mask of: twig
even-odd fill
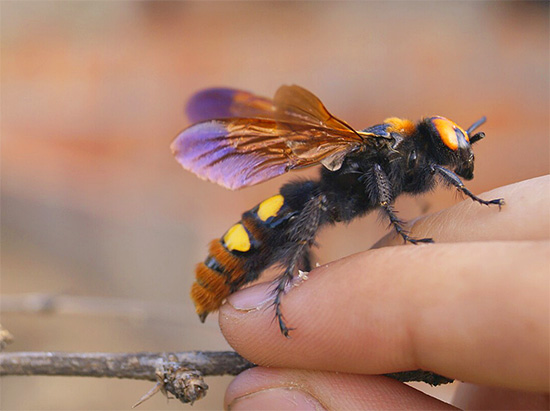
[[[77,353],[55,352],[24,352],[0,353],[0,376],[11,375],[36,375],[104,377],[135,379],[157,381],[157,372],[161,366],[175,366],[199,371],[203,375],[207,376],[222,375],[236,375],[254,365],[234,352],[220,352],[193,351],[189,352],[167,353],[153,353],[149,352],[135,353]]]
[[[384,374],[384,376],[403,382],[423,382],[435,386],[446,384],[454,382],[454,380],[440,375],[430,371],[425,371],[420,369],[416,370],[400,372]]]
[[[168,392],[184,403],[193,403],[206,395],[208,386],[203,379],[203,375],[235,375],[255,365],[233,352],[209,352],[195,351],[193,352],[167,353],[151,353],[147,352],[130,354],[100,353],[31,352],[0,353],[0,376],[15,375],[81,376],[123,378],[156,381],[156,385],[133,406],[135,407],[144,402],[159,391],[169,398]]]
[[[170,393],[184,403],[191,403],[205,396],[208,387],[201,376],[228,375],[235,375],[255,365],[234,352],[215,352],[193,351],[174,353],[79,353],[51,352],[26,352],[0,353],[0,376],[19,375],[76,376],[122,378],[156,381],[156,385],[136,403],[135,407],[148,399],[159,391],[166,395]],[[428,371],[417,370],[405,372],[388,374],[384,375],[404,382],[413,381],[423,381],[433,385],[445,384],[453,381]]]
[[[222,352],[192,351],[175,353],[76,353],[54,352],[28,352],[0,353],[0,376],[13,375],[85,376],[90,377],[103,377],[137,379],[153,381],[158,381],[158,370],[167,366],[199,371],[203,376],[228,375],[235,375],[255,365],[234,352]],[[418,370],[386,374],[385,375],[403,382],[416,381],[423,381],[433,385],[444,384],[453,381],[428,371]]]

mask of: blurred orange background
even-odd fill
[[[185,101],[197,90],[213,86],[232,86],[270,97],[281,84],[300,84],[319,96],[331,112],[361,129],[395,115],[415,120],[425,115],[441,114],[466,127],[485,114],[487,138],[476,146],[476,178],[467,185],[474,193],[549,173],[549,33],[548,2],[51,2],[39,2],[1,2],[1,152],[2,324],[17,338],[8,351],[180,351],[196,349],[230,350],[218,329],[215,315],[201,326],[188,296],[195,264],[205,258],[208,240],[218,237],[248,209],[275,192],[282,183],[298,175],[316,175],[316,169],[299,172],[238,192],[230,192],[183,171],[170,154],[169,143],[187,123],[183,113]],[[127,409],[153,385],[147,382],[84,378],[10,377],[1,379],[1,409]],[[388,230],[375,213],[362,220],[322,231],[316,260],[322,263],[368,248]],[[420,198],[400,198],[396,207],[406,219],[447,207],[459,200],[452,190],[441,189]],[[33,312],[32,304],[17,304],[26,293],[77,296],[50,314]],[[209,396],[194,405],[194,409],[219,409],[230,377],[208,378]],[[185,406],[157,395],[139,409],[181,409]],[[443,389],[440,396],[447,398],[450,389]]]

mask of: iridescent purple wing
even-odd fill
[[[236,189],[253,185],[272,178],[291,170],[319,163],[332,170],[337,170],[348,153],[361,148],[366,142],[364,133],[357,132],[345,123],[331,115],[314,95],[297,86],[282,86],[276,94],[275,102],[244,92],[228,89],[211,89],[194,95],[189,105],[189,115],[194,120],[218,116],[215,120],[202,121],[182,131],[173,142],[171,148],[178,162],[185,168],[206,179],[231,189]],[[255,117],[239,118],[244,114],[249,114]]]
[[[231,190],[253,185],[280,175],[290,170],[305,167],[327,160],[327,165],[336,159],[342,158],[354,148],[359,146],[356,142],[350,142],[348,133],[304,124],[288,124],[268,119],[237,119],[211,120],[196,124],[184,130],[172,143],[171,148],[177,160],[184,168],[193,172],[200,177],[219,184]]]
[[[285,172],[286,162],[279,162],[271,165],[266,157],[260,153],[244,149],[245,140],[253,143],[259,133],[246,128],[252,120],[246,119],[220,119],[202,122],[194,125],[183,131],[174,141],[171,146],[172,151],[177,160],[184,168],[193,172],[200,177],[219,184],[230,189],[237,189],[241,187],[252,185]],[[238,124],[244,126],[240,132],[235,129]],[[258,167],[263,164],[263,169]],[[254,122],[259,122],[255,118]],[[270,133],[269,138],[273,137]]]
[[[189,119],[193,124],[207,120],[236,117],[253,118],[273,118],[275,109],[271,100],[245,91],[228,88],[211,88],[199,92],[193,95],[186,106],[186,113]]]

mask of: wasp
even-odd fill
[[[504,205],[503,199],[483,200],[465,187],[461,179],[473,179],[474,163],[473,144],[485,137],[484,132],[473,132],[487,120],[484,116],[465,130],[444,116],[426,117],[417,122],[394,117],[362,130],[356,130],[342,120],[332,115],[315,95],[300,86],[280,86],[272,100],[244,91],[226,88],[216,88],[200,91],[191,98],[187,106],[187,115],[194,124],[182,131],[173,141],[171,148],[176,160],[186,169],[205,179],[233,190],[254,185],[290,171],[321,164],[319,180],[304,179],[287,183],[274,195],[242,214],[241,220],[229,228],[222,237],[211,241],[207,258],[196,267],[196,279],[190,292],[202,323],[209,313],[217,310],[227,296],[256,279],[269,267],[278,263],[282,269],[273,286],[275,317],[282,333],[288,338],[291,329],[286,325],[281,308],[281,298],[296,275],[312,270],[310,250],[321,227],[339,222],[348,222],[378,208],[406,243],[432,243],[432,238],[415,238],[409,235],[405,222],[398,217],[394,208],[394,200],[403,193],[415,195],[430,191],[439,181],[455,187],[473,200],[484,205]]]

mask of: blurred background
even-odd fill
[[[220,236],[243,212],[274,193],[289,178],[316,174],[316,169],[299,172],[238,192],[230,192],[184,171],[171,156],[168,144],[187,124],[183,104],[197,90],[213,86],[232,86],[270,97],[281,84],[300,84],[319,96],[331,112],[361,129],[394,115],[414,119],[433,114],[445,115],[465,127],[485,114],[487,138],[476,147],[476,178],[467,185],[475,193],[549,173],[549,30],[548,3],[536,2],[60,2],[1,2],[1,260],[2,324],[17,338],[8,351],[169,351],[230,349],[219,332],[215,315],[200,325],[188,296],[195,264],[205,258],[209,240]],[[1,409],[127,409],[153,385],[147,382],[83,378],[13,377],[1,379]],[[326,229],[320,236],[316,259],[321,264],[368,248],[388,230],[375,213],[353,224]],[[445,208],[460,200],[453,190],[440,189],[420,198],[400,198],[396,207],[406,219]],[[229,377],[207,378],[210,389],[207,398],[194,404],[194,409],[220,409]],[[179,409],[187,407],[158,395],[139,409]],[[444,399],[452,396],[452,386],[434,391]]]

